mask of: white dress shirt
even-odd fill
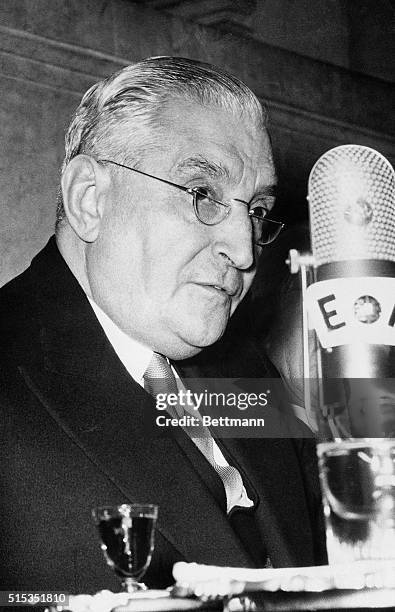
[[[137,383],[144,388],[144,374],[152,358],[154,351],[133,339],[119,328],[97,304],[87,295],[90,304],[104,332],[120,360],[128,372]],[[213,440],[213,449],[214,459],[217,464],[221,466],[227,466],[229,465],[214,439]],[[253,503],[248,496],[244,486],[243,487],[240,496],[234,506],[251,507]],[[185,388],[177,372],[171,364],[170,365],[175,376],[178,388],[185,391]],[[227,511],[230,512],[231,508],[228,507]]]

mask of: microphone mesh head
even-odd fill
[[[372,148],[356,145],[343,145],[327,151],[316,163],[310,174],[308,188],[312,250],[316,265],[337,261],[363,259],[377,259],[395,261],[395,177],[394,170],[386,158]]]

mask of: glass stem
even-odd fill
[[[130,577],[125,577],[122,581],[122,588],[128,593],[133,593],[137,591],[141,588],[139,584],[134,578]]]

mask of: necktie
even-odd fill
[[[144,374],[144,387],[146,391],[156,398],[160,394],[178,394],[178,389],[175,377],[171,368],[167,360],[163,355],[154,352],[151,360]],[[174,409],[177,407],[168,406],[167,410],[172,417],[182,416],[183,412],[178,409],[181,408],[177,406],[178,410]]]
[[[243,491],[243,482],[240,474],[238,470],[232,466],[228,465],[224,466],[217,464],[214,458],[213,443],[213,439],[208,428],[200,421],[199,425],[183,428],[184,430],[207,460],[212,466],[222,480],[225,490],[227,502],[227,511],[228,513],[237,503],[241,498]],[[162,355],[158,353],[153,353],[153,356],[148,366],[144,375],[144,387],[149,393],[155,397],[159,394],[178,394],[178,389],[176,380],[172,370],[166,358]],[[171,416],[182,417],[186,412],[183,406],[179,405],[175,407],[169,406],[168,411]]]

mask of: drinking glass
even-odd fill
[[[107,506],[95,508],[92,512],[101,540],[101,548],[108,564],[120,578],[124,590],[130,593],[147,587],[139,582],[150,564],[154,547],[154,534],[158,511],[158,506],[151,504],[123,504],[116,506]]]
[[[349,441],[322,443],[318,445],[319,465],[325,515],[329,564],[347,563],[362,560],[395,560],[395,439],[362,439]]]

